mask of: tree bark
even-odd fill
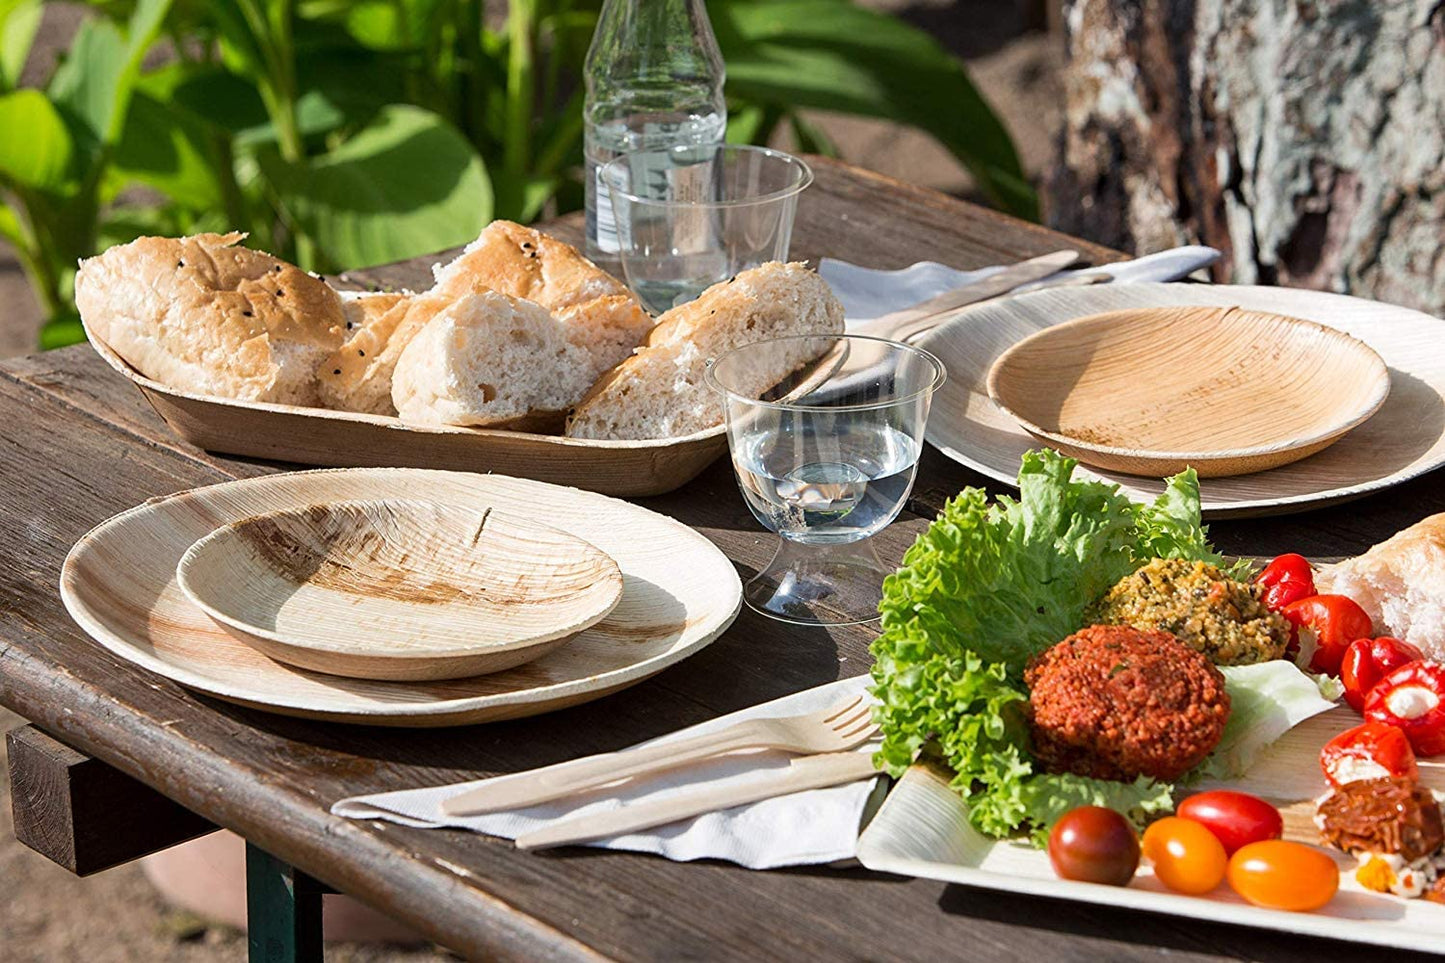
[[[1054,227],[1141,254],[1190,241],[1211,244],[1225,253],[1214,280],[1299,286],[1358,294],[1445,315],[1445,0],[1071,0],[1066,7],[1065,117],[1061,158],[1046,187],[1049,220]]]

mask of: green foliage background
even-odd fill
[[[12,242],[49,317],[41,342],[48,348],[83,338],[71,299],[76,260],[140,235],[245,229],[254,244],[318,272],[351,269],[418,255],[466,242],[495,216],[530,222],[549,206],[561,213],[581,205],[582,66],[601,0],[511,0],[499,30],[486,25],[480,0],[98,0],[51,77],[40,90],[16,86],[43,13],[40,0],[0,0],[0,235]],[[1037,205],[1006,130],[970,82],[963,66],[921,30],[846,0],[708,0],[709,12],[726,62],[731,141],[762,143],[784,126],[801,150],[832,154],[836,148],[798,111],[813,108],[897,120],[928,131],[959,157],[994,203],[1015,214],[1034,218]],[[146,70],[147,56],[161,42],[171,51]],[[152,189],[138,202],[136,184]]]

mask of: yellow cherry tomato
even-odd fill
[[[1151,824],[1144,833],[1142,844],[1143,855],[1152,863],[1155,876],[1168,888],[1177,892],[1194,895],[1206,893],[1217,887],[1225,876],[1228,857],[1219,839],[1204,824],[1182,817],[1166,817]]]
[[[1230,859],[1227,872],[1230,885],[1245,900],[1257,906],[1290,911],[1311,911],[1321,908],[1332,899],[1338,888],[1340,875],[1337,865],[1327,853],[1308,845],[1280,840],[1271,840],[1249,844],[1238,850]]]

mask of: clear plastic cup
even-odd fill
[[[913,485],[932,394],[946,378],[943,364],[927,351],[897,342],[861,336],[777,338],[746,345],[724,355],[708,368],[708,383],[724,394],[730,453],[740,489],[755,518],[781,537],[771,563],[745,586],[744,598],[753,609],[782,620],[810,624],[847,624],[875,620],[885,569],[869,540],[897,517]],[[777,372],[779,357],[815,359],[781,385],[762,384],[768,371]]]
[[[630,287],[650,312],[657,314],[692,300],[713,284],[725,281],[744,270],[772,260],[786,261],[799,194],[813,181],[812,171],[803,161],[784,152],[759,147],[727,146],[719,147],[683,147],[625,154],[601,168],[601,177],[610,194],[622,268]]]

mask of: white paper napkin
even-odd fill
[[[878,779],[870,778],[855,783],[787,795],[706,815],[646,831],[588,843],[603,848],[654,853],[678,861],[717,857],[754,869],[836,862],[854,857],[861,818]],[[677,771],[588,794],[582,807],[567,799],[520,810],[467,817],[443,815],[441,805],[445,799],[491,780],[355,797],[333,804],[331,813],[345,817],[383,820],[423,828],[456,827],[510,839],[561,818],[616,809],[625,803],[672,796],[707,785],[726,785],[754,780],[761,771],[787,769],[791,753],[761,750],[729,755]],[[870,678],[862,676],[819,686],[653,740],[658,743],[715,730],[748,718],[780,717],[818,711],[865,691]],[[872,753],[875,747],[869,744],[856,751]]]
[[[820,263],[819,272],[843,304],[847,321],[864,321],[913,305],[963,285],[984,279],[1003,270],[1004,264],[970,271],[958,270],[936,262],[919,262],[907,268],[896,270],[872,269],[825,257]],[[1035,283],[1040,284],[1082,273],[1111,275],[1113,283],[1164,282],[1178,280],[1217,261],[1221,255],[1217,249],[1201,246],[1185,246],[1129,260],[1072,271],[1063,271]],[[1021,294],[1034,285],[1026,285],[1016,290]]]

